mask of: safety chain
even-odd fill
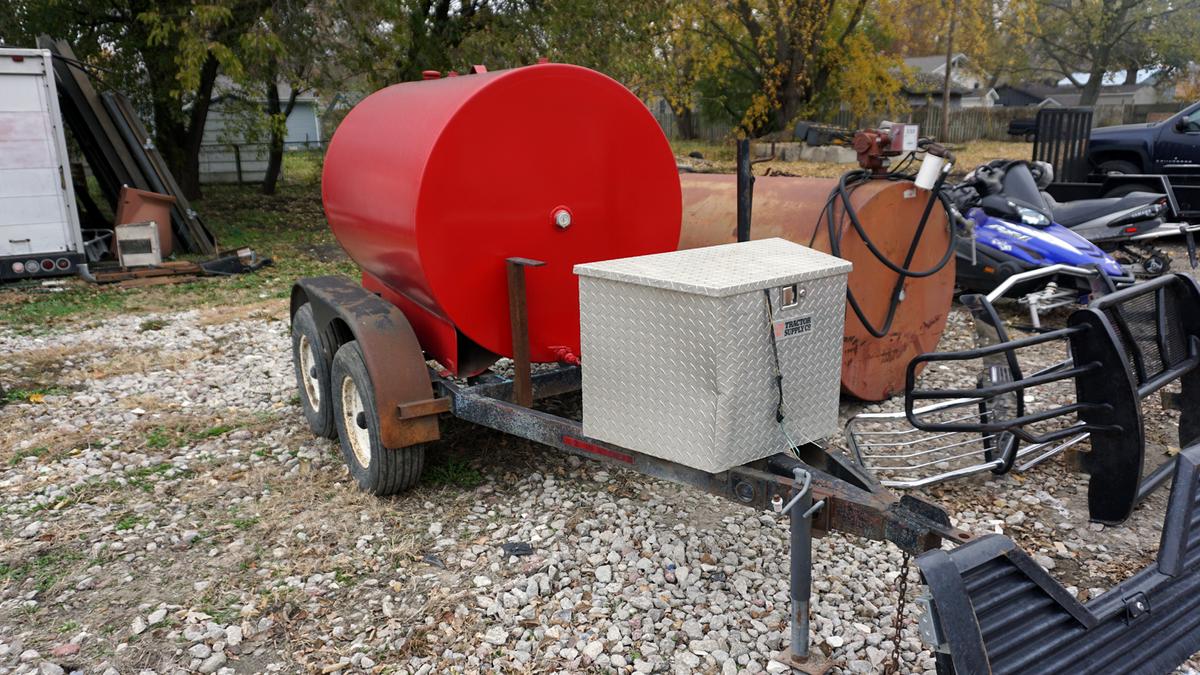
[[[903,552],[902,569],[898,587],[898,598],[896,612],[893,619],[894,642],[894,649],[889,661],[885,666],[883,671],[885,675],[895,675],[901,672],[902,655],[901,657],[902,632],[904,612],[907,600],[907,592],[910,562],[910,556],[908,552]]]

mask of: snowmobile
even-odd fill
[[[1134,283],[1135,279],[1119,262],[1075,231],[1054,222],[1027,162],[1008,162],[998,166],[990,164],[977,167],[961,182],[945,190],[946,197],[966,218],[960,226],[967,230],[958,240],[956,281],[963,291],[988,293],[1010,276],[1058,264],[1079,268],[1095,268],[1110,287]],[[1084,302],[1096,290],[1077,275],[1067,275],[1060,278],[1040,278],[1011,286],[1007,294],[1012,297],[1020,297],[1051,285],[1061,297],[1072,294]]]

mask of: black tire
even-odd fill
[[[1161,187],[1157,188],[1144,184],[1124,184],[1113,188],[1104,194],[1103,197],[1110,198],[1122,197],[1134,192],[1149,192],[1154,193],[1161,192]]]
[[[331,375],[333,414],[344,461],[351,475],[363,490],[378,496],[392,495],[412,487],[419,481],[424,465],[424,447],[418,446],[396,449],[387,449],[382,446],[374,390],[361,349],[357,342],[352,341],[342,346],[334,356]]]
[[[1108,160],[1099,164],[1098,168],[1100,173],[1105,174],[1118,174],[1125,175],[1141,173],[1140,167],[1130,162],[1123,160]]]
[[[313,318],[311,306],[306,302],[295,314],[292,321],[292,354],[298,394],[303,412],[312,432],[318,436],[332,439],[338,436],[333,419],[330,390],[331,350],[324,344]],[[303,352],[308,350],[308,358],[304,359]],[[305,365],[309,366],[309,373],[304,373]]]

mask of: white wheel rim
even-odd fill
[[[347,439],[360,466],[366,468],[371,462],[370,437],[369,429],[361,428],[358,424],[359,414],[366,416],[366,412],[361,397],[353,379],[347,376],[343,379],[341,387],[341,394],[343,417],[343,425]]]
[[[317,373],[316,366],[317,361],[313,345],[306,335],[301,334],[299,342],[300,367],[302,372],[301,380],[308,400],[314,411],[320,411],[321,402],[320,383]]]

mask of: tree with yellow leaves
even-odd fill
[[[658,84],[677,114],[697,101],[703,109],[722,112],[745,134],[754,135],[786,128],[799,117],[827,112],[846,102],[861,113],[894,107],[898,86],[893,73],[899,66],[899,60],[882,52],[880,46],[889,42],[887,25],[878,22],[878,0],[676,0],[670,27],[658,48],[660,67]]]

